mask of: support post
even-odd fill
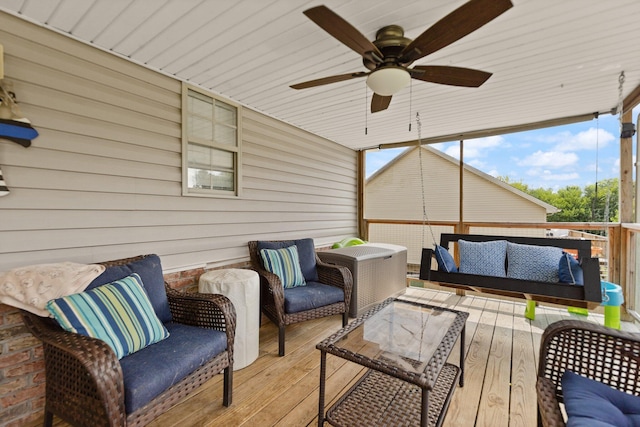
[[[369,235],[368,224],[364,218],[365,212],[365,201],[366,163],[366,150],[360,150],[357,154],[357,208],[358,234],[361,239],[368,241],[369,239]]]
[[[619,194],[619,219],[620,223],[630,223],[634,221],[633,204],[633,137],[627,138],[620,138],[620,171]],[[622,291],[628,301],[631,293],[627,287],[634,284],[627,284],[627,275],[626,273],[629,260],[627,258],[627,249],[630,242],[625,233],[620,233],[617,244],[619,245],[618,250],[619,257],[614,260],[618,274],[614,283],[618,284],[622,287]],[[622,123],[627,123],[632,122],[632,106],[628,105],[623,105]],[[629,320],[625,312],[624,320]]]
[[[455,233],[466,233],[465,229],[464,220],[464,140],[460,140],[459,147],[459,215],[459,219],[458,224],[456,228]],[[463,296],[467,295],[465,291],[460,289],[456,289],[456,295]],[[459,266],[459,255],[457,245],[454,253],[455,257]]]

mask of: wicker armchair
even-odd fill
[[[231,302],[222,295],[191,293],[183,293],[172,289],[165,285],[173,322],[226,332],[227,348],[157,396],[140,408],[131,413],[126,410],[123,371],[114,351],[103,341],[62,330],[53,319],[45,318],[23,311],[24,323],[31,332],[43,342],[46,376],[45,426],[52,426],[53,414],[75,426],[143,426],[173,406],[199,386],[217,374],[224,372],[224,384],[223,405],[230,406],[232,399],[232,383],[233,349],[235,329],[235,310]],[[148,256],[104,262],[107,267],[124,265]]]
[[[537,384],[538,418],[538,425],[546,427],[566,426],[559,403],[563,402],[561,379],[566,370],[572,371],[580,375],[608,385],[616,389],[635,395],[640,395],[640,374],[638,370],[640,363],[640,335],[620,331],[584,321],[570,320],[562,320],[549,325],[544,332],[541,343]]]
[[[319,283],[343,289],[344,294],[343,301],[303,311],[288,313],[285,309],[285,294],[283,286],[278,276],[265,270],[261,262],[257,241],[249,241],[248,245],[252,267],[260,276],[261,288],[261,310],[279,329],[279,356],[285,356],[285,327],[290,324],[338,314],[342,314],[342,325],[346,326],[348,322],[348,315],[353,285],[353,279],[351,273],[346,267],[327,264],[323,262],[314,254]],[[290,241],[270,241],[270,243],[285,242]]]

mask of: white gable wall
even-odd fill
[[[356,152],[248,109],[243,109],[243,194],[239,199],[225,198],[186,197],[181,195],[181,82],[0,12],[0,40],[5,52],[5,80],[11,81],[22,110],[40,134],[28,149],[0,138],[0,165],[11,194],[0,198],[0,271],[22,265],[62,261],[91,262],[149,253],[160,254],[165,269],[181,269],[200,265],[217,266],[248,260],[247,240],[313,237],[317,244],[326,244],[357,233],[357,191]]]
[[[367,182],[365,189],[365,218],[383,220],[404,220],[423,221],[422,194],[419,152],[414,149],[403,154]],[[464,173],[464,222],[546,222],[546,208],[505,188],[480,175],[465,168]],[[459,165],[427,149],[422,149],[422,158],[426,210],[429,221],[442,221],[457,222],[459,218]],[[407,257],[410,264],[420,265],[422,247],[430,247],[439,240],[442,232],[454,232],[453,226],[441,226],[423,227],[419,224],[413,225],[376,223],[369,226],[369,241],[391,243],[407,247]],[[499,235],[544,236],[545,229],[533,229],[498,227],[471,227],[470,233]]]
[[[366,184],[365,215],[367,219],[423,220],[419,151],[414,149],[403,156],[379,174],[371,178]],[[464,169],[464,221],[472,222],[546,222],[546,212],[545,208],[500,186],[477,174]],[[457,221],[459,217],[459,166],[425,149],[421,151],[424,179],[424,193],[428,218],[432,221]]]

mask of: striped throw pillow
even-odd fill
[[[307,285],[301,270],[298,253],[296,244],[288,247],[279,249],[261,249],[260,253],[264,266],[266,270],[277,275],[280,279],[284,288],[290,288]]]
[[[145,292],[139,275],[135,273],[124,278],[85,292],[74,294],[49,301],[46,307],[62,328],[68,331],[95,338],[105,341],[114,351],[119,359],[135,352],[149,345],[167,338],[170,334],[157,317]]]

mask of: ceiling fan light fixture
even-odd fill
[[[408,71],[403,68],[394,66],[380,68],[374,71],[367,77],[366,84],[372,91],[381,96],[391,96],[408,85],[410,81],[411,77]]]

